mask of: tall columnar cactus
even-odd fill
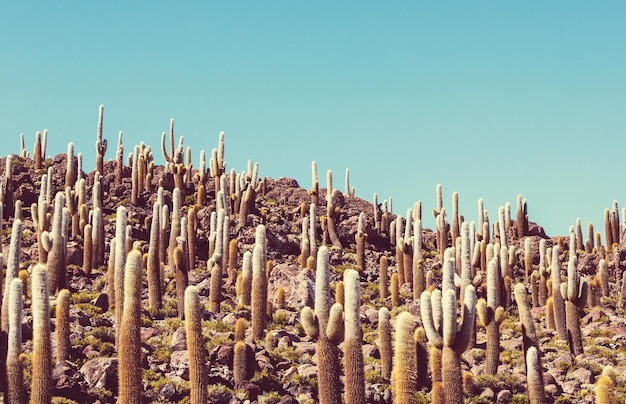
[[[389,288],[388,281],[389,283],[388,268],[389,264],[388,263],[388,257],[382,255],[379,261],[380,272],[379,273],[379,293],[380,297],[383,302],[386,300],[389,295]]]
[[[343,338],[343,312],[340,304],[336,304],[331,307],[330,274],[329,249],[322,245],[318,251],[315,287],[315,312],[308,305],[301,311],[301,321],[307,335],[316,341],[318,373],[318,399],[321,404],[333,404],[340,403],[342,388],[340,378],[339,344]]]
[[[253,254],[249,251],[246,251],[243,255],[242,261],[241,284],[241,290],[238,294],[241,300],[241,304],[245,306],[251,305],[252,282],[253,274],[253,266],[252,262],[253,258]]]
[[[13,195],[14,191],[13,170],[13,155],[9,154],[6,158],[4,177],[2,186],[0,186],[0,190],[3,191],[3,197],[0,197],[0,203],[3,203],[3,212],[2,219],[7,220],[14,215],[14,202]],[[0,228],[2,227],[0,221]],[[2,195],[2,192],[0,192],[0,195]]]
[[[0,341],[2,345],[2,351],[4,354],[6,348],[7,336],[9,332],[9,317],[10,295],[9,291],[12,280],[19,278],[19,267],[20,259],[21,241],[23,230],[23,223],[17,218],[13,223],[11,234],[11,239],[9,249],[9,254],[7,260],[7,269],[5,279],[4,293],[2,299],[1,322],[1,336]],[[0,270],[2,267],[0,264]]]
[[[120,329],[119,333],[120,337],[118,343],[118,371],[119,393],[118,399],[120,403],[139,403],[143,401],[142,392],[141,335],[140,337],[141,316],[142,272],[142,253],[137,250],[132,250],[128,255],[125,264],[123,311],[121,323],[117,323]],[[116,310],[120,309],[119,305]]]
[[[331,195],[327,197],[327,208],[326,225],[326,229],[330,243],[337,248],[343,248],[342,244],[337,233],[337,225],[341,211],[341,208],[337,205],[338,195],[338,190],[334,189]]]
[[[39,131],[36,132],[36,136],[34,146],[33,158],[34,160],[34,170],[41,170],[43,166],[43,162],[45,159],[47,135],[47,129],[44,133],[44,137],[42,140],[42,133]]]
[[[54,213],[51,233],[44,231],[41,236],[43,247],[48,251],[47,266],[49,273],[49,282],[50,294],[54,294],[58,288],[64,288],[66,265],[66,241],[64,237],[63,226],[63,210],[65,203],[65,196],[63,192],[58,192],[55,198]]]
[[[500,352],[500,332],[499,328],[504,318],[504,310],[502,306],[497,305],[497,297],[500,291],[501,279],[497,266],[496,257],[488,263],[487,280],[487,300],[481,299],[477,302],[476,309],[478,316],[483,324],[486,328],[487,337],[486,346],[486,358],[485,373],[495,375],[498,369]]]
[[[359,273],[355,270],[349,269],[344,272],[345,298],[344,314],[345,322],[344,359],[345,385],[345,404],[365,404],[365,388],[364,365],[362,346],[362,331],[360,321],[360,284]]]
[[[561,292],[561,281],[559,257],[560,249],[558,245],[554,245],[552,249],[551,276],[552,286],[552,302],[553,306],[556,331],[559,338],[564,341],[568,340],[567,330],[566,315],[565,301]]]
[[[475,318],[476,295],[474,285],[468,285],[465,289],[463,305],[463,311],[461,328],[457,331],[457,307],[455,290],[450,288],[443,288],[442,297],[441,312],[437,314],[434,310],[439,308],[431,303],[431,294],[428,290],[422,293],[420,306],[424,327],[430,343],[436,348],[441,349],[442,381],[446,403],[463,403],[461,356],[468,346],[473,330]],[[439,328],[437,323],[440,317],[442,322]]]
[[[86,223],[83,241],[83,273],[87,275],[91,274],[93,267],[93,249],[92,230],[92,226]]]
[[[57,296],[56,307],[55,311],[56,315],[56,337],[57,345],[56,343],[57,363],[63,362],[69,359],[70,343],[70,323],[69,319],[70,299],[70,293],[68,289],[62,289]]]
[[[207,392],[206,367],[205,362],[207,355],[204,347],[202,331],[202,310],[199,296],[197,288],[193,285],[186,288],[185,295],[185,320],[186,340],[189,359],[190,402],[194,404],[202,404],[207,402]]]
[[[425,288],[424,261],[422,251],[422,223],[420,219],[415,219],[413,226],[413,241],[412,246],[413,248],[412,275],[413,295],[416,302],[418,300]]]
[[[357,258],[357,266],[361,272],[365,270],[365,242],[367,238],[367,234],[365,232],[365,212],[360,212],[358,220],[357,232],[355,235],[356,246]]]
[[[394,354],[392,376],[392,391],[394,404],[409,404],[416,403],[415,393],[417,386],[416,373],[417,375],[416,346],[414,340],[415,321],[412,315],[408,312],[401,312],[396,320],[395,333]]]
[[[392,337],[391,333],[392,329],[390,321],[390,315],[389,310],[385,307],[380,307],[378,315],[378,323],[379,345],[381,367],[381,371],[383,378],[390,379],[392,370],[392,357],[393,353],[392,346]]]
[[[580,319],[580,311],[586,306],[588,287],[586,280],[580,278],[577,272],[576,265],[576,257],[574,255],[570,257],[568,264],[568,275],[567,284],[561,287],[562,296],[565,300],[566,311],[567,337],[572,354],[577,355],[583,353],[583,348]]]
[[[187,257],[180,245],[173,250],[173,262],[175,270],[176,287],[177,305],[178,314],[181,319],[184,317],[184,297],[185,291],[188,285],[188,278]],[[211,280],[213,283],[213,278]]]
[[[451,235],[453,242],[460,236],[459,214],[458,205],[458,192],[454,191],[452,195],[452,212]]]
[[[123,310],[124,303],[125,271],[127,257],[126,254],[126,219],[127,211],[124,206],[119,206],[117,210],[115,233],[115,263],[113,275],[113,284],[108,286],[114,291],[115,297],[115,320],[117,325],[116,330],[116,345],[119,350],[119,341]]]
[[[50,338],[50,332],[48,270],[44,264],[36,264],[32,271],[31,293],[32,297],[31,305],[33,316],[33,336],[32,367],[31,393],[30,400],[34,403],[48,403],[51,401],[52,365],[52,352]]]
[[[124,157],[123,136],[123,132],[119,130],[118,137],[118,141],[116,151],[116,156],[115,179],[115,183],[121,185],[123,177]]]
[[[104,174],[103,168],[104,156],[106,152],[107,148],[107,140],[102,138],[103,125],[103,121],[104,105],[99,105],[99,112],[97,128],[97,139],[95,144],[96,154],[96,170],[102,174]]]
[[[5,402],[12,403],[20,403],[24,402],[23,380],[23,365],[19,357],[22,350],[22,336],[23,284],[20,279],[16,278],[11,281],[9,289],[4,293],[9,295],[9,308],[8,313],[9,319],[8,342],[6,362],[7,380]]]
[[[252,260],[252,281],[251,302],[252,306],[251,310],[252,318],[252,334],[255,339],[262,340],[264,335],[267,320],[266,316],[267,296],[266,264],[267,260],[266,247],[266,230],[264,225],[258,225],[256,229],[255,238],[255,242]]]
[[[517,283],[514,289],[514,294],[518,309],[522,330],[522,340],[523,348],[525,353],[526,367],[527,385],[530,402],[535,403],[542,404],[546,402],[543,380],[541,361],[537,335],[533,318],[529,307],[526,289],[522,283]]]
[[[158,248],[159,246],[160,226],[160,206],[159,202],[155,202],[153,206],[153,211],[150,232],[147,263],[148,295],[149,297],[149,306],[156,310],[160,309],[162,304],[162,288],[160,274],[160,264]]]
[[[209,302],[209,311],[215,314],[220,313],[220,305],[222,298],[222,273],[220,267],[216,264],[210,259],[208,265],[211,265],[210,289]]]
[[[601,259],[598,265],[597,276],[600,282],[601,290],[603,296],[608,297],[610,292],[609,287],[609,272],[606,263],[606,259]]]
[[[77,165],[76,158],[74,154],[74,143],[69,141],[67,148],[66,164],[65,187],[73,188],[75,183],[77,179]]]

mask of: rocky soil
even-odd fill
[[[269,281],[269,299],[275,303],[276,291],[281,285],[286,291],[286,307],[275,309],[268,323],[267,338],[261,342],[246,338],[251,369],[247,383],[235,385],[233,379],[233,334],[235,321],[241,317],[250,319],[250,308],[237,302],[234,281],[225,279],[221,312],[216,314],[205,310],[203,327],[207,351],[208,382],[211,403],[315,403],[317,399],[315,343],[305,334],[299,322],[299,311],[313,300],[314,271],[301,269],[298,263],[302,219],[300,206],[311,203],[311,195],[292,178],[265,179],[263,190],[257,194],[254,211],[250,212],[249,225],[239,229],[233,214],[230,236],[237,239],[240,259],[243,252],[253,250],[255,225],[266,224],[269,256],[274,265]],[[543,354],[544,383],[549,402],[594,402],[594,382],[607,364],[616,369],[617,402],[624,402],[626,395],[626,321],[624,308],[617,308],[621,287],[621,274],[626,266],[626,238],[622,237],[620,245],[606,254],[610,277],[610,296],[602,297],[600,306],[585,308],[581,314],[584,354],[572,355],[567,342],[559,340],[554,331],[546,327],[544,306],[532,308]],[[115,316],[107,307],[106,265],[87,275],[82,272],[82,237],[78,235],[67,242],[69,285],[71,296],[71,360],[55,364],[53,376],[54,394],[56,402],[114,402],[117,394],[117,363],[115,345]],[[391,307],[391,301],[380,299],[378,288],[380,257],[388,256],[391,273],[397,270],[395,248],[388,234],[373,229],[372,204],[355,196],[341,195],[338,234],[343,248],[331,248],[332,281],[342,280],[343,270],[355,266],[357,221],[361,212],[367,213],[366,267],[361,276],[363,345],[365,364],[367,403],[392,403],[390,381],[382,377],[377,337],[378,309],[383,305],[391,308],[392,320],[401,310],[413,313],[419,326],[419,303],[414,301],[408,283],[401,288],[399,307]],[[174,275],[166,268],[167,285],[164,308],[159,314],[144,309],[142,327],[143,383],[145,402],[186,402],[189,398],[189,366],[183,321],[177,316]],[[501,363],[496,375],[484,375],[485,328],[478,324],[476,345],[463,354],[463,368],[474,376],[466,392],[466,402],[523,402],[527,400],[521,329],[516,308],[514,304],[506,313],[501,328]],[[130,168],[125,167],[123,184],[116,185],[114,179],[115,161],[106,161],[104,172],[104,205],[107,254],[109,241],[115,236],[115,209],[122,204],[128,208],[133,240],[141,241],[146,250],[149,231],[144,225],[151,214],[155,193],[141,192],[136,207],[131,204]],[[22,200],[24,228],[19,268],[29,270],[37,260],[37,240],[29,206],[37,201],[41,177],[45,170],[34,171],[32,159],[14,157],[14,200]],[[189,274],[189,282],[198,286],[204,305],[208,308],[210,273],[206,267],[208,248],[207,236],[210,214],[216,207],[212,179],[209,183],[207,205],[198,210],[196,264]],[[532,243],[532,260],[535,270],[539,262],[539,240],[545,239],[548,247],[557,243],[557,238],[545,235],[541,227],[531,221],[530,236],[512,240],[517,255],[513,269],[515,281],[524,282],[524,238],[529,237]],[[425,269],[434,271],[436,284],[443,265],[437,249],[435,233],[424,228]],[[25,385],[28,390],[30,356],[32,347],[32,318],[27,295],[22,326],[26,369]],[[589,279],[595,274],[600,257],[596,250],[590,253],[578,251],[578,271]],[[66,156],[58,155],[45,163],[54,167],[53,191],[64,189]],[[164,185],[166,202],[170,203],[174,176],[158,165],[152,182]],[[3,254],[7,256],[12,217],[5,219],[2,235]],[[326,215],[325,189],[321,188],[317,216]],[[569,234],[563,241],[562,261],[564,270],[569,252]],[[420,402],[429,402],[429,388],[416,393]],[[89,199],[95,175],[85,174]],[[186,195],[192,196],[197,186],[195,178],[186,189]],[[195,199],[188,197],[180,214],[184,214]],[[144,284],[144,298],[147,308],[147,288]],[[0,171],[6,165],[2,157]]]

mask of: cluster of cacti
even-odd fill
[[[307,306],[301,311],[301,322],[308,336],[316,341],[316,345],[318,372],[318,398],[320,403],[329,404],[341,402],[341,396],[342,388],[340,378],[340,364],[338,344],[343,340],[343,308],[339,303],[331,304],[329,249],[325,246],[321,246],[318,251],[315,290],[315,311]]]
[[[531,294],[533,307],[546,305],[546,321],[577,355],[585,343],[579,319],[585,304],[613,306],[613,293],[623,276],[620,305],[626,305],[626,273],[620,266],[619,245],[621,234],[616,202],[605,218],[606,249],[589,223],[589,238],[584,244],[580,219],[570,230],[570,237],[546,250],[546,240],[530,234],[526,201],[517,195],[517,212],[512,221],[509,202],[499,208],[497,220],[491,226],[481,198],[477,223],[466,221],[459,209],[459,194],[453,192],[451,210],[444,208],[441,184],[437,185],[436,235],[422,227],[422,206],[419,202],[403,216],[393,214],[391,197],[380,205],[375,193],[372,210],[360,211],[354,231],[346,237],[345,226],[338,226],[339,217],[349,214],[354,190],[346,173],[344,206],[339,191],[332,186],[332,172],[327,171],[326,206],[320,206],[316,162],[312,162],[313,183],[310,195],[288,214],[294,216],[289,242],[300,240],[299,261],[291,251],[268,251],[268,244],[283,243],[282,235],[275,235],[276,211],[256,198],[268,188],[268,181],[258,179],[258,165],[249,160],[247,172],[225,171],[223,131],[207,165],[204,150],[197,170],[191,162],[191,148],[183,148],[183,138],[174,144],[174,121],[170,121],[170,148],[166,150],[166,132],[161,143],[167,171],[155,171],[151,148],[142,142],[134,147],[125,168],[121,132],[119,136],[113,189],[112,165],[104,164],[107,141],[102,138],[103,107],[99,108],[95,176],[83,174],[81,153],[74,154],[73,143],[68,144],[65,173],[53,178],[52,166],[41,178],[40,196],[25,214],[19,200],[14,202],[13,165],[31,157],[22,145],[20,156],[7,158],[0,208],[3,216],[16,233],[26,224],[36,232],[37,259],[41,264],[32,269],[19,262],[19,235],[12,234],[3,296],[2,333],[6,349],[6,401],[24,401],[23,364],[20,328],[21,304],[30,303],[25,291],[32,271],[32,312],[37,311],[37,337],[33,339],[31,400],[47,402],[53,393],[48,296],[56,294],[56,361],[72,368],[72,355],[80,355],[80,349],[69,349],[70,293],[78,283],[66,276],[81,274],[90,284],[108,269],[106,290],[113,327],[116,331],[120,402],[139,402],[147,398],[150,381],[142,380],[143,353],[139,331],[142,323],[177,315],[184,318],[189,362],[189,397],[192,402],[208,402],[208,367],[213,356],[206,351],[204,316],[226,317],[224,311],[234,309],[237,319],[234,328],[229,386],[241,393],[253,385],[252,350],[266,349],[269,356],[279,355],[279,347],[299,354],[290,364],[295,370],[299,360],[312,360],[274,329],[292,309],[293,290],[281,282],[295,262],[301,272],[293,271],[315,287],[315,306],[301,310],[301,326],[316,344],[317,372],[317,399],[323,403],[362,403],[375,393],[365,375],[379,371],[383,381],[388,382],[394,403],[412,403],[422,394],[435,402],[459,402],[478,393],[475,370],[459,359],[466,348],[485,349],[482,372],[498,376],[500,353],[500,323],[514,303],[520,316],[529,402],[549,402],[543,385],[541,351],[534,328],[536,313],[531,314],[526,286]],[[371,322],[369,309],[361,310],[361,300],[378,310],[379,361],[363,358],[364,335],[361,321]],[[598,263],[595,277],[588,282],[576,272],[576,256],[593,253]],[[611,389],[618,379],[608,374],[598,377],[595,391],[598,402],[612,402]],[[43,169],[47,131],[42,142],[38,131],[33,156],[35,170]],[[131,206],[125,207],[117,191],[128,187]],[[569,256],[567,282],[562,274],[562,255]],[[147,278],[147,299],[142,302],[140,280]],[[256,229],[254,245],[250,245],[252,223]],[[485,329],[474,327],[476,313]],[[210,287],[196,288],[195,283],[207,281]],[[150,378],[157,368],[150,357]],[[316,209],[325,209],[327,214],[318,219]],[[250,319],[250,332],[246,341],[246,319]],[[346,268],[344,278],[339,281],[339,268]],[[368,286],[377,281],[378,295]],[[154,202],[151,211],[146,212],[146,201]],[[115,227],[110,216],[117,207]],[[539,264],[533,248],[539,244]],[[475,342],[486,337],[485,348]],[[268,300],[268,288],[275,292]],[[318,225],[324,233],[317,237]]]

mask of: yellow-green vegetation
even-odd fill
[[[227,387],[221,384],[210,384],[208,388],[208,395],[207,395],[209,403],[220,404],[228,404],[231,398],[234,394],[234,391]]]
[[[498,391],[506,389],[510,391],[514,394],[520,394],[526,392],[525,386],[519,383],[519,381],[510,373],[498,373],[500,374],[492,375],[484,374],[475,376],[474,379],[476,385],[481,391],[486,388],[490,388],[494,391]]]

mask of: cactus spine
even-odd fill
[[[396,331],[394,349],[394,355],[392,375],[393,404],[411,404],[416,403],[415,397],[415,393],[417,386],[416,373],[417,375],[416,350],[414,339],[415,322],[413,316],[407,312],[401,312],[398,316],[395,327]]]
[[[201,323],[202,319],[200,300],[197,288],[194,286],[188,286],[185,292],[185,317],[186,340],[189,357],[190,400],[192,404],[201,404],[207,402],[207,391],[205,365],[206,352],[204,348]]]
[[[32,381],[31,382],[31,402],[36,403],[50,403],[51,399],[52,365],[52,357],[50,337],[49,301],[48,271],[45,265],[41,264],[37,264],[33,269],[31,286],[33,321]]]
[[[360,284],[359,273],[355,270],[349,269],[344,272],[345,298],[345,307],[344,311],[345,325],[344,356],[345,386],[345,404],[365,404],[365,389],[364,364],[362,346],[362,331],[360,321]]]
[[[331,307],[329,249],[325,246],[321,246],[318,251],[315,287],[315,312],[308,305],[301,311],[301,322],[306,332],[311,338],[316,340],[316,344],[318,372],[318,399],[321,404],[335,404],[341,402],[341,390],[339,352],[338,345],[342,339],[343,317],[341,305],[336,304]]]
[[[119,402],[124,403],[139,403],[143,401],[142,390],[141,339],[140,334],[141,316],[142,262],[142,253],[137,250],[133,250],[128,254],[125,264],[123,312],[119,326],[118,356]],[[122,307],[117,306],[116,311]]]

